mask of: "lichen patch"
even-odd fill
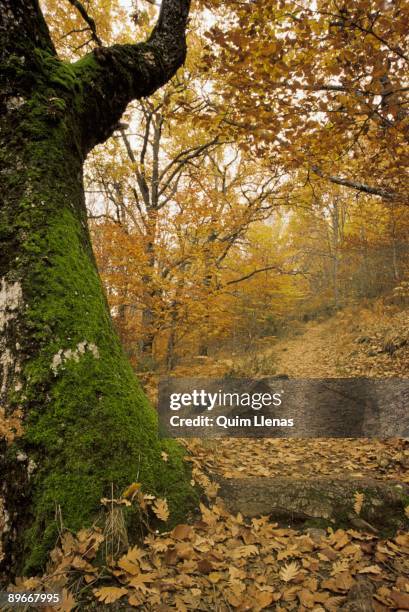
[[[51,369],[55,375],[57,375],[59,368],[64,365],[64,363],[71,360],[77,363],[79,362],[81,356],[82,356],[88,351],[97,359],[100,357],[98,347],[94,343],[90,343],[87,341],[82,341],[73,349],[69,348],[64,350],[65,349],[60,349],[53,357],[51,364]]]
[[[22,300],[22,290],[21,285],[18,281],[10,283],[3,277],[0,283],[0,331],[3,330],[10,319],[15,318],[17,311]]]
[[[8,110],[10,111],[15,110],[19,108],[25,103],[25,99],[23,97],[19,96],[12,96],[8,98],[6,105]]]

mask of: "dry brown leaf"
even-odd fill
[[[193,557],[194,551],[190,543],[184,542],[178,542],[175,547],[175,550],[179,559],[189,559]]]
[[[342,607],[342,606],[345,601],[345,597],[335,596],[337,597],[332,597],[328,599],[327,600],[324,604],[325,607],[328,612],[339,612],[339,611]]]
[[[287,602],[288,601],[295,601],[297,598],[297,592],[299,591],[299,587],[298,585],[296,586],[290,587],[283,589],[282,594],[282,600]]]
[[[215,498],[220,488],[219,484],[215,482],[209,482],[204,488],[206,495],[210,498]]]
[[[279,574],[279,575],[281,579],[285,582],[289,582],[293,580],[298,574],[300,570],[300,565],[296,562],[291,562],[282,567]]]
[[[356,514],[359,515],[362,509],[363,504],[364,500],[364,494],[359,492],[355,492],[354,496],[355,502],[353,506],[353,508]]]
[[[234,593],[231,589],[227,589],[226,594],[226,598],[229,604],[230,604],[234,607],[237,608],[241,605],[242,601],[241,594],[239,596]]]
[[[146,591],[146,583],[151,583],[157,579],[157,573],[149,573],[143,574],[141,573],[131,579],[128,584],[132,587],[139,590]]]
[[[75,608],[76,604],[74,597],[71,592],[64,588],[62,591],[62,602],[57,606],[59,607],[53,608],[56,612],[70,612]]]
[[[219,572],[210,572],[208,576],[208,580],[213,584],[217,584],[223,578],[223,574],[222,574]]]
[[[321,585],[323,589],[328,589],[332,591],[339,592],[349,591],[353,585],[354,581],[351,575],[347,572],[343,572],[332,578],[323,581]]]
[[[254,598],[257,605],[258,609],[263,609],[269,606],[273,602],[274,598],[274,594],[270,592],[266,591],[259,591],[255,594]]]
[[[237,568],[233,566],[229,566],[229,582],[240,581],[246,578],[247,574],[243,569]]]
[[[107,604],[115,602],[123,596],[128,593],[128,589],[121,587],[102,587],[99,589],[94,589],[93,592],[97,599]]]
[[[67,530],[62,537],[61,543],[61,547],[64,554],[69,554],[67,553],[75,552],[77,548],[77,542],[73,535],[69,532]]]
[[[189,539],[191,538],[193,534],[193,530],[192,529],[189,525],[183,524],[178,524],[172,531],[170,535],[174,538],[178,540],[184,540]]]
[[[204,505],[204,504],[200,503],[200,508],[202,516],[202,519],[207,525],[212,526],[217,522],[218,518],[211,510]]]
[[[376,599],[382,603],[387,606],[389,606],[393,603],[390,598],[390,596],[391,590],[385,586],[381,586],[374,595],[375,599]]]
[[[98,570],[95,568],[83,558],[77,555],[73,559],[71,563],[71,566],[76,569],[86,572],[94,573]]]
[[[16,581],[16,585],[20,587],[22,587],[26,590],[34,590],[38,589],[40,592],[42,588],[42,582],[40,578],[38,577],[31,577],[29,578],[25,578],[21,579],[17,578]]]
[[[336,576],[336,575],[346,571],[350,568],[348,568],[349,564],[347,559],[343,559],[342,560],[334,562],[332,566],[331,574],[332,576]]]
[[[404,593],[399,591],[393,590],[392,590],[390,594],[390,598],[399,609],[404,610],[409,610],[409,593]]]
[[[127,488],[122,494],[122,498],[126,499],[134,497],[136,493],[141,487],[141,483],[140,483],[135,482],[130,485]]]
[[[360,574],[373,574],[378,575],[382,573],[382,569],[377,565],[373,565],[362,568],[357,572]]]
[[[135,593],[131,593],[128,597],[128,603],[132,606],[136,607],[140,607],[144,602],[143,597],[138,593],[133,592]]]
[[[257,546],[253,545],[244,545],[236,548],[232,550],[230,555],[232,559],[237,559],[246,558],[255,555],[257,555],[259,551],[258,550]]]
[[[133,576],[140,573],[140,569],[138,565],[137,565],[129,559],[127,555],[124,555],[118,562],[118,566],[122,569],[127,573]]]
[[[329,548],[327,548],[320,550],[322,551],[318,553],[318,557],[323,560],[335,561],[338,557],[338,555],[333,549]]]
[[[341,549],[349,543],[349,539],[348,535],[344,530],[340,529],[339,528],[336,532],[331,535],[329,539],[329,543],[336,549],[334,550],[339,550]]]
[[[202,559],[197,562],[197,567],[199,572],[202,573],[207,574],[211,572],[214,568],[213,564],[207,559]]]
[[[164,522],[168,521],[169,516],[169,512],[168,505],[166,499],[162,499],[158,498],[153,505],[152,508],[153,511],[157,517],[159,519]]]
[[[84,577],[85,582],[88,584],[90,584],[92,582],[96,579],[95,576],[89,574],[85,574]]]
[[[400,546],[409,547],[409,533],[404,533],[406,534],[400,534],[395,538],[395,542]]]

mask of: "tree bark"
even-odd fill
[[[32,573],[43,566],[47,551],[55,543],[57,532],[55,510],[60,511],[65,526],[74,530],[91,523],[99,510],[99,501],[113,485],[117,494],[130,482],[136,481],[168,498],[174,518],[193,497],[181,450],[176,444],[167,445],[168,463],[162,461],[155,414],[144,397],[114,333],[95,264],[88,232],[81,167],[87,153],[111,134],[129,100],[150,94],[171,77],[185,59],[185,30],[190,0],[163,0],[160,18],[148,41],[138,44],[99,48],[72,65],[58,60],[37,0],[0,0],[0,55],[2,80],[0,86],[0,169],[2,180],[0,211],[0,387],[0,472],[3,477],[0,490],[0,563],[5,581],[16,572]]]

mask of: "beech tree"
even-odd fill
[[[193,497],[181,449],[175,444],[166,443],[168,462],[161,460],[162,445],[157,437],[155,413],[145,400],[113,330],[91,248],[87,225],[82,175],[83,162],[92,148],[112,135],[129,101],[148,96],[168,81],[184,61],[186,52],[185,33],[190,0],[163,0],[159,18],[146,42],[99,47],[72,64],[58,58],[37,0],[0,0],[0,58],[2,79],[0,89],[0,156],[1,160],[0,251],[0,472],[3,476],[0,496],[1,563],[8,578],[14,571],[30,573],[43,564],[47,549],[56,542],[56,512],[66,528],[77,529],[90,523],[97,513],[100,498],[113,486],[115,491],[136,480],[148,489],[166,496],[175,520]]]

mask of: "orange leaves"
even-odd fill
[[[104,567],[103,580],[98,567],[91,566],[90,562],[78,552],[79,547],[100,539],[100,531],[93,536],[93,530],[84,530],[77,536],[67,533],[62,540],[63,552],[60,548],[52,553],[57,565],[50,569],[64,579],[64,586],[71,573],[76,582],[80,576],[91,586],[92,595],[99,603],[109,604],[117,601],[129,606],[159,609],[162,604],[179,610],[212,609],[226,601],[233,610],[258,612],[265,609],[290,610],[323,610],[337,612],[347,600],[352,588],[367,580],[373,585],[373,599],[388,609],[398,607],[403,610],[407,609],[409,588],[409,535],[402,531],[392,540],[378,540],[374,535],[361,532],[329,529],[319,538],[314,539],[302,532],[287,528],[279,528],[266,517],[254,519],[249,525],[241,515],[231,515],[219,504],[208,507],[202,504],[202,519],[192,524],[179,524],[170,532],[148,534],[143,545],[132,547],[124,554]],[[73,603],[67,590],[66,607],[60,609],[68,612],[75,605],[87,605],[90,600]],[[29,579],[23,584],[28,588],[39,588],[40,579]],[[285,563],[279,558],[282,551],[289,553]]]
[[[233,559],[237,559],[250,557],[258,554],[258,550],[257,546],[253,545],[247,545],[243,546],[240,546],[232,550],[231,554],[231,558]]]
[[[129,550],[128,554],[123,556],[118,562],[118,567],[124,570],[128,574],[133,576],[140,573],[140,568],[138,563],[134,563],[137,559],[132,558],[132,553],[131,555]]]
[[[173,529],[171,533],[172,537],[176,540],[188,540],[192,538],[193,536],[193,532],[192,527],[186,524],[179,524]]]
[[[297,576],[299,574],[300,568],[299,564],[296,562],[291,562],[291,563],[284,565],[280,571],[280,578],[285,582],[290,582],[294,580]]]
[[[94,593],[96,598],[100,601],[106,604],[113,603],[128,593],[128,591],[126,588],[110,587],[102,587],[99,589],[94,589]]]
[[[403,118],[408,101],[408,92],[401,92],[402,83],[406,83],[407,54],[403,62],[401,54],[407,47],[407,28],[409,8],[400,9],[398,19],[393,3],[387,5],[379,0],[351,3],[348,8],[328,9],[328,2],[318,2],[313,11],[308,4],[297,5],[291,19],[271,0],[252,3],[250,20],[243,2],[223,9],[218,16],[217,25],[207,35],[210,39],[207,73],[217,84],[225,103],[219,115],[225,112],[235,128],[235,137],[247,144],[251,141],[254,151],[261,157],[268,157],[273,151],[281,166],[289,170],[294,162],[296,167],[309,166],[313,159],[344,159],[342,170],[347,173],[352,157],[357,165],[355,174],[379,185],[392,184],[396,172],[407,188],[407,160],[394,154],[405,138],[406,122]],[[390,161],[389,170],[383,171],[378,164],[382,159]],[[372,19],[374,10],[377,14],[376,27]],[[373,113],[373,108],[377,108],[377,118]],[[380,44],[381,38],[389,43]]]
[[[353,508],[356,514],[359,515],[361,511],[364,500],[364,494],[357,492],[355,492],[354,498],[355,500],[355,504],[354,502]]]
[[[401,609],[402,610],[409,610],[409,593],[401,592],[396,590],[392,590],[390,594],[390,598],[397,608]]]
[[[157,574],[152,572],[153,573],[140,573],[131,578],[128,583],[129,585],[137,590],[145,591],[148,589],[147,585],[157,579]]]
[[[154,513],[161,521],[165,522],[168,520],[169,516],[169,509],[167,503],[165,499],[156,499],[152,507],[152,509]]]
[[[133,498],[138,490],[141,488],[141,483],[133,483],[123,492],[122,497],[126,499],[129,498]]]

